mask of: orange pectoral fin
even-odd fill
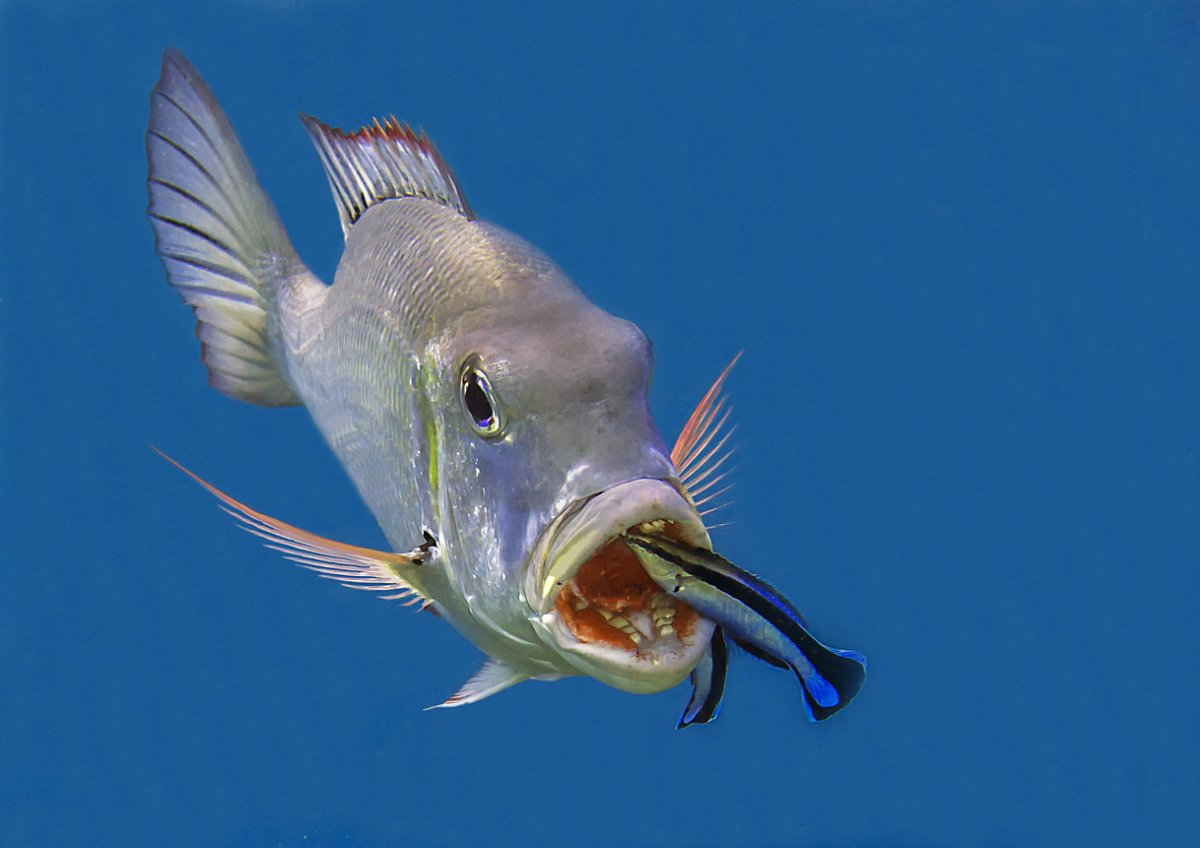
[[[328,579],[332,579],[349,588],[392,593],[381,597],[387,600],[407,599],[406,606],[420,603],[426,607],[432,602],[421,586],[420,570],[436,553],[436,541],[428,534],[425,542],[409,553],[387,552],[351,545],[326,538],[258,512],[218,489],[152,445],[153,450],[196,482],[221,502],[222,508],[239,522],[240,527],[264,540],[268,548],[281,552],[286,558]]]

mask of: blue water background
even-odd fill
[[[1197,612],[1200,585],[1200,5],[1189,3],[527,3],[514,5],[7,2],[0,6],[0,280],[2,534],[0,538],[0,844],[7,846],[417,845],[1026,846],[1200,845]],[[163,46],[181,47],[217,91],[305,261],[328,281],[341,253],[336,214],[297,110],[346,127],[388,112],[429,129],[478,212],[539,244],[604,308],[637,321],[656,343],[655,413],[668,441],[731,355],[746,350],[731,382],[739,425],[735,503],[716,539],[728,557],[776,583],[830,643],[867,652],[872,670],[859,701],[825,725],[807,725],[793,679],[743,656],[732,666],[724,715],[711,727],[673,731],[686,691],[632,697],[587,680],[526,684],[469,709],[422,713],[473,673],[482,657],[444,623],[320,581],[265,551],[146,446],[157,445],[253,506],[325,535],[378,547],[383,537],[302,409],[268,410],[231,401],[206,387],[189,312],[165,283],[146,221],[142,132]]]

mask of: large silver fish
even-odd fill
[[[585,674],[628,692],[659,692],[691,676],[695,691],[680,726],[716,717],[725,678],[726,646],[719,623],[756,656],[800,668],[766,607],[746,602],[760,588],[735,568],[708,592],[688,591],[701,610],[663,586],[683,573],[678,558],[711,552],[711,541],[699,508],[711,494],[725,450],[720,376],[669,453],[654,427],[647,403],[651,345],[636,326],[600,310],[544,255],[514,234],[476,219],[450,170],[426,137],[392,120],[347,134],[302,115],[323,163],[340,215],[346,246],[332,285],[322,283],[301,263],[214,96],[182,54],[168,48],[154,93],[147,135],[149,214],[169,280],[193,309],[210,384],[231,397],[267,406],[304,405],[349,474],[395,552],[375,551],[325,539],[264,515],[199,480],[249,529],[301,564],[350,586],[432,607],[490,658],[442,707],[474,702],[524,680]],[[820,718],[850,701],[862,676],[839,692],[821,689]]]

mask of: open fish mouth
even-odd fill
[[[621,535],[631,531],[648,536],[661,536],[698,547],[710,548],[708,533],[695,510],[674,485],[666,480],[645,478],[626,482],[572,505],[544,530],[537,544],[527,574],[526,596],[535,614],[535,624],[544,639],[580,671],[629,692],[654,692],[674,686],[692,670],[709,644],[715,625],[652,580]]]

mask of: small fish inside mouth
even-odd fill
[[[636,530],[623,536],[646,572],[660,587],[673,593],[677,601],[685,601],[720,630],[713,638],[717,642],[727,637],[751,654],[771,665],[791,669],[803,687],[805,715],[812,721],[822,721],[843,708],[857,695],[865,679],[868,660],[859,652],[825,646],[812,635],[804,618],[786,598],[766,582],[705,547],[697,547],[660,535],[643,535]],[[680,725],[710,719],[692,717],[713,712],[704,708],[708,703],[719,703],[720,690],[693,676],[693,703],[702,702],[694,712],[691,703]],[[714,679],[723,681],[723,671],[715,666],[722,645],[712,652]]]
[[[555,602],[555,608],[563,624],[580,642],[591,643],[597,642],[634,652],[647,641],[674,639],[683,642],[693,635],[699,616],[691,607],[666,593],[650,578],[629,546],[620,537],[610,540],[592,555],[560,592]]]

